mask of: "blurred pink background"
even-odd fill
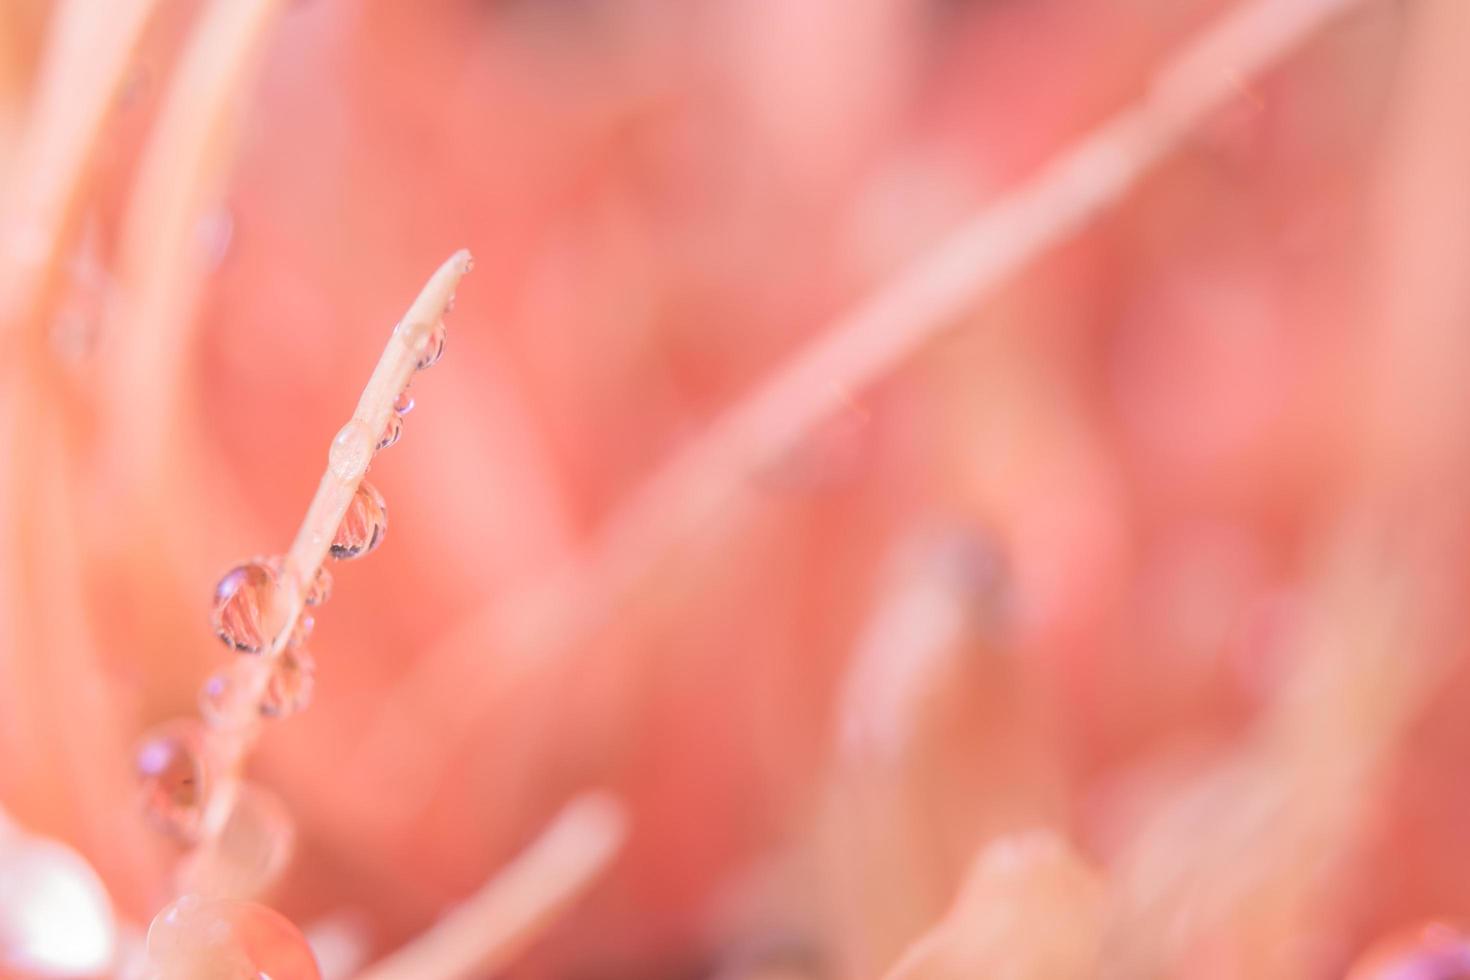
[[[317,694],[310,710],[265,732],[250,772],[284,799],[298,827],[294,863],[266,899],[302,927],[345,914],[368,959],[407,941],[524,847],[571,795],[598,787],[624,801],[632,834],[610,870],[507,971],[522,977],[879,977],[949,909],[975,854],[1004,835],[1048,827],[1101,884],[1106,962],[1124,963],[1133,907],[1154,908],[1127,868],[1141,847],[1211,883],[1232,816],[1281,758],[1270,732],[1329,756],[1365,760],[1309,872],[1264,856],[1309,822],[1289,799],[1268,826],[1247,897],[1219,885],[1220,914],[1130,975],[1339,977],[1375,937],[1431,918],[1470,918],[1463,627],[1467,282],[1470,25],[1458,0],[1357,3],[1204,120],[1141,183],[876,379],[841,391],[841,406],[778,458],[720,483],[730,494],[662,536],[635,522],[638,574],[602,576],[605,536],[666,462],[944,236],[1146,89],[1161,64],[1232,6],[1215,0],[629,0],[303,0],[271,12],[203,168],[182,160],[176,180],[196,186],[187,263],[126,232],[148,144],[209,3],[158,4],[80,188],[61,274],[32,320],[6,325],[8,412],[0,695],[0,801],[20,825],[74,844],[102,874],[124,923],[141,929],[166,898],[178,851],[144,830],[130,800],[128,746],[150,723],[193,711],[196,687],[225,657],[206,624],[213,581],[238,558],[284,550],[388,332],[438,262],[465,246],[477,262],[456,296],[445,359],[417,383],[404,437],[371,471],[391,508],[387,542],[367,561],[336,567],[335,597],[316,617]],[[1369,693],[1340,716],[1287,702],[1292,679],[1318,662],[1311,637],[1359,637],[1381,573],[1409,598],[1393,657],[1352,676]],[[0,43],[0,164],[24,176],[24,136],[46,104],[35,97],[50,4],[7,0]],[[1246,782],[1175,841],[1152,822],[1212,774],[1244,766]],[[130,289],[161,261],[171,327],[138,315]],[[56,347],[58,309],[84,325],[80,349]],[[1351,586],[1319,588],[1345,546]],[[1383,548],[1362,559],[1355,514]],[[1351,668],[1324,653],[1326,690]]]

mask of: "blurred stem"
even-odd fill
[[[918,259],[790,359],[773,376],[715,422],[702,437],[658,472],[607,524],[578,580],[580,608],[601,611],[627,592],[666,549],[698,527],[747,474],[777,458],[817,424],[847,404],[856,390],[874,383],[947,328],[956,325],[984,297],[1049,249],[1066,240],[1106,207],[1116,202],[1205,115],[1239,95],[1241,82],[1269,68],[1328,19],[1357,0],[1258,0],[1238,6],[1162,66],[1145,96],[1060,153],[1029,180],[1012,189]]]
[[[121,285],[118,326],[103,364],[112,445],[128,447],[123,464],[136,484],[161,473],[168,452],[177,450],[179,429],[194,416],[182,410],[193,314],[206,263],[199,240],[199,220],[216,197],[234,151],[239,105],[261,59],[270,30],[285,5],[284,0],[215,0],[204,12],[189,41],[143,155],[123,225],[118,263]]]
[[[6,397],[4,448],[9,457],[0,491],[7,520],[0,577],[12,584],[1,670],[8,679],[25,678],[23,707],[5,725],[25,797],[44,800],[74,816],[68,829],[108,877],[114,898],[125,904],[143,901],[152,872],[148,842],[137,839],[140,829],[110,818],[117,801],[127,798],[123,760],[124,728],[101,687],[108,676],[85,618],[77,615],[76,604],[86,593],[73,472],[78,451],[76,415],[57,393],[62,388],[50,345],[50,314],[59,290],[60,268],[75,239],[100,140],[158,4],[155,0],[117,0],[103,16],[93,0],[65,0],[52,11],[36,93],[6,193],[4,222],[0,229],[0,335],[11,380],[0,387]],[[64,786],[56,773],[70,773]]]
[[[360,975],[358,980],[466,980],[500,971],[551,924],[560,913],[595,881],[618,853],[626,834],[626,816],[621,806],[610,798],[588,794],[570,802],[538,839],[478,891],[415,940]]]
[[[24,130],[15,174],[6,194],[3,232],[0,236],[0,337],[7,338],[40,328],[53,297],[59,267],[80,223],[81,205],[105,123],[125,83],[139,43],[158,5],[157,0],[115,0],[103,15],[94,0],[64,0],[53,10],[36,94]]]
[[[868,299],[838,319],[669,462],[612,515],[586,554],[559,570],[535,595],[539,616],[531,629],[506,638],[507,612],[498,597],[454,627],[404,682],[400,701],[434,713],[435,724],[466,735],[481,708],[473,698],[461,696],[447,703],[438,693],[451,688],[462,691],[466,647],[534,646],[536,656],[516,659],[543,664],[574,649],[608,620],[675,544],[697,532],[752,472],[776,459],[810,429],[965,316],[975,305],[1041,254],[1064,241],[1117,200],[1211,111],[1239,97],[1242,83],[1268,69],[1357,0],[1253,0],[1235,7],[1157,69],[1146,95],[1056,155],[1032,177],[1002,196],[900,271]],[[421,726],[419,714],[389,705],[364,743],[364,756],[378,764],[389,757],[376,747],[400,743]],[[430,780],[419,759],[411,761],[417,778]]]

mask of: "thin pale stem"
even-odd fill
[[[585,795],[568,804],[539,838],[471,897],[414,940],[360,975],[358,980],[452,980],[489,975],[501,969],[537,937],[604,872],[619,851],[626,835],[626,814],[618,802],[600,795]]]
[[[123,226],[119,261],[122,292],[118,312],[124,327],[113,331],[116,345],[105,360],[111,423],[117,430],[110,442],[129,447],[125,464],[140,474],[156,474],[165,453],[175,444],[176,424],[189,416],[180,410],[194,309],[206,261],[199,243],[198,224],[218,193],[233,154],[240,98],[262,57],[271,29],[286,5],[283,0],[229,0],[208,5],[184,53],[143,156]]]
[[[1093,870],[1060,838],[1048,831],[1032,831],[999,838],[984,848],[973,863],[949,913],[910,946],[894,967],[883,974],[884,980],[948,980],[955,977],[1085,977],[1094,975],[1105,902],[1104,887]]]
[[[943,241],[829,329],[711,427],[693,446],[673,460],[607,526],[589,568],[594,590],[624,586],[641,575],[668,544],[702,521],[712,505],[749,473],[777,458],[816,424],[849,402],[853,392],[884,376],[1038,256],[1066,239],[1120,197],[1211,111],[1239,96],[1242,79],[1256,76],[1357,0],[1253,0],[1234,9],[1159,70],[1145,97],[1093,131]]]
[[[285,648],[304,606],[307,590],[328,555],[331,543],[367,470],[377,442],[392,413],[394,401],[413,378],[425,339],[440,324],[460,280],[473,267],[470,253],[460,249],[435,272],[392,333],[352,415],[333,442],[325,472],[285,560],[274,607],[267,620],[280,625],[272,645],[258,657],[249,659],[243,678],[249,704],[258,705],[267,688],[275,662]],[[241,766],[259,732],[255,724],[212,734],[211,754],[217,768],[216,783],[204,820],[204,846],[210,846],[227,820],[238,795]]]

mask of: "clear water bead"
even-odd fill
[[[403,427],[403,417],[395,413],[389,416],[383,432],[375,448],[380,451],[394,445],[401,438]]]
[[[415,406],[415,400],[407,388],[405,390],[399,393],[392,406],[394,413],[400,416],[405,416],[411,412]]]
[[[420,336],[413,348],[417,358],[416,367],[419,371],[431,367],[439,361],[443,354],[447,338],[447,327],[441,319]]]
[[[323,604],[331,597],[333,584],[333,580],[330,571],[324,566],[320,566],[304,599],[306,604],[312,606],[319,606]]]
[[[273,718],[284,718],[301,711],[309,705],[315,684],[315,660],[305,648],[294,648],[283,651],[272,668],[272,674],[263,694],[259,709],[262,716]]]
[[[303,710],[309,705],[315,684],[315,660],[304,647],[284,650],[273,666],[271,676],[263,695],[259,708],[261,716],[273,718],[284,718]]]
[[[135,768],[140,784],[145,815],[163,831],[182,840],[192,840],[197,834],[207,796],[208,785],[202,727],[195,721],[183,719],[162,724],[151,730],[140,739],[135,754]]]
[[[329,451],[329,468],[336,477],[345,481],[357,480],[366,471],[376,444],[375,435],[370,432],[366,423],[354,418],[344,425],[334,439]]]
[[[249,901],[188,895],[178,899],[155,916],[147,932],[148,964],[160,980],[275,980],[320,980],[321,974],[307,940],[292,922],[268,907]]]
[[[298,617],[287,642],[287,649],[301,648],[314,630],[315,620],[312,614],[303,610]]]
[[[368,482],[362,481],[346,511],[329,550],[333,557],[340,560],[352,559],[369,554],[380,544],[386,532],[387,522],[387,508],[381,493]]]
[[[199,712],[209,728],[219,731],[237,730],[248,726],[254,719],[256,710],[247,681],[251,663],[237,660],[209,677],[201,686],[198,699]]]
[[[220,579],[216,587],[212,615],[212,625],[217,636],[231,648],[247,653],[259,653],[269,645],[273,637],[267,622],[278,586],[278,576],[270,560],[256,559],[231,569]]]

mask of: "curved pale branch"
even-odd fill
[[[585,795],[568,804],[539,838],[483,887],[415,940],[360,975],[359,980],[456,980],[487,975],[504,967],[599,877],[619,851],[626,834],[626,814],[617,802],[601,795]]]
[[[882,377],[973,309],[986,295],[1116,201],[1211,111],[1238,95],[1242,83],[1264,72],[1358,0],[1252,0],[1237,6],[1161,66],[1145,96],[1113,116],[907,266],[849,314],[840,317],[666,465],[610,519],[588,553],[559,570],[536,594],[543,615],[531,640],[539,654],[568,651],[599,626],[642,581],[673,544],[690,536],[750,473],[771,462],[860,389]],[[524,639],[506,635],[507,612],[497,598],[452,628],[409,678],[399,704],[433,705],[437,723],[465,730],[479,709],[470,698],[446,707],[436,693],[462,680],[464,650]],[[396,706],[386,711],[366,743],[368,752],[402,737],[395,725],[418,726],[419,717]]]
[[[198,223],[211,204],[233,154],[239,101],[260,62],[272,25],[285,7],[285,0],[217,0],[204,10],[172,81],[142,160],[123,225],[118,263],[121,289],[119,311],[124,325],[104,362],[116,444],[129,446],[127,464],[139,473],[154,473],[172,441],[190,346],[187,341],[205,261],[199,244]]]

